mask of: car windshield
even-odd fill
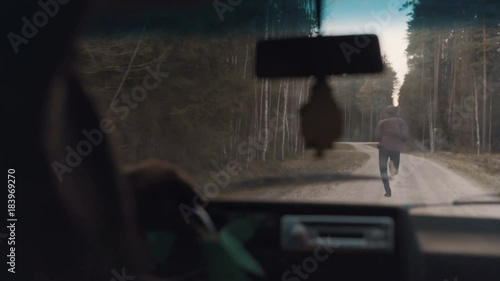
[[[164,159],[178,165],[189,173],[201,193],[208,198],[326,202],[393,205],[446,203],[461,199],[483,199],[482,195],[500,192],[500,17],[500,1],[438,1],[434,0],[402,1],[331,0],[322,2],[321,25],[318,29],[316,1],[310,0],[220,0],[194,4],[163,5],[153,10],[128,8],[119,11],[99,10],[91,19],[78,43],[78,66],[85,90],[92,97],[101,119],[107,122],[110,141],[121,166],[152,158]],[[343,136],[320,159],[306,147],[301,131],[300,109],[309,99],[315,77],[269,79],[255,77],[255,46],[259,40],[338,35],[345,34],[375,34],[379,37],[385,70],[382,74],[330,76],[327,80],[343,116]],[[419,213],[500,218],[500,204],[418,208]]]

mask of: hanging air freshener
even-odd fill
[[[300,111],[301,119],[301,127],[302,133],[305,139],[305,148],[316,148],[316,155],[319,157],[323,156],[323,150],[332,148],[332,143],[341,137],[343,132],[342,119],[341,113],[332,95],[332,90],[329,86],[325,77],[318,77],[316,83],[311,90],[311,94],[308,103],[303,106]]]

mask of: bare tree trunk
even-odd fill
[[[233,145],[235,142],[235,140],[237,132],[237,128],[235,126],[233,129],[233,120],[230,120],[230,122],[229,127],[231,132],[233,132],[230,137],[229,144],[229,151],[231,152],[233,149]]]
[[[470,74],[467,72],[468,58],[467,53],[465,53],[462,60],[461,65],[461,77],[460,81],[461,87],[466,89],[466,91],[461,91],[460,97],[460,101],[456,103],[459,104],[459,109],[463,108],[464,107],[464,103],[465,95],[470,92],[469,88],[464,83],[466,80],[470,80],[468,76],[466,75]],[[462,146],[466,145],[466,138],[463,138],[463,142],[461,139],[460,143]],[[466,117],[460,117],[458,118],[463,118],[465,120]],[[464,131],[468,129],[463,127]]]
[[[459,69],[458,65],[455,65],[454,69],[452,85],[452,89],[450,105],[451,106],[450,110],[451,120],[450,118],[451,124],[455,124],[455,116],[454,111],[455,113],[455,103],[457,87],[457,83],[458,69]],[[458,64],[458,59],[456,59],[456,64]],[[455,128],[453,125],[452,127],[453,131]]]
[[[425,84],[425,42],[422,42],[422,63],[421,76],[420,95],[421,100],[422,104],[422,107],[425,107],[425,95],[424,97]],[[422,132],[422,143],[424,142],[425,138],[425,114],[422,114],[422,121],[421,121],[423,125]]]
[[[487,119],[487,70],[486,49],[486,32],[485,28],[484,15],[483,16],[483,26],[482,30],[483,36],[483,45],[482,43],[483,51],[483,85],[483,94],[482,115],[482,144],[481,148],[484,152],[486,149],[486,131],[487,123],[486,125]]]
[[[248,63],[249,51],[249,44],[247,41],[246,48],[245,58],[243,74],[243,79],[247,78],[246,77],[247,67]]]
[[[285,143],[287,128],[286,126],[287,122],[287,112],[288,94],[289,84],[289,80],[287,77],[286,82],[284,89],[284,106],[282,118],[283,126],[283,130],[282,134],[283,134],[282,140],[281,153],[282,151],[281,160],[284,160],[285,154]]]
[[[347,123],[348,119],[347,121],[347,99],[345,96],[344,103],[344,127],[346,132],[348,128]],[[346,138],[346,136],[343,137]],[[346,141],[348,141],[347,138]]]
[[[439,85],[440,68],[441,50],[441,37],[438,30],[436,33],[435,54],[434,61],[434,88],[433,93],[432,116],[432,121],[431,130],[433,131],[436,127],[437,123],[438,109]],[[434,134],[432,134],[431,141],[431,153],[435,152]]]
[[[360,140],[362,141],[366,140],[364,138],[364,131],[363,133],[364,125],[364,110],[361,110],[361,120],[360,135]]]
[[[370,131],[370,141],[373,141],[374,140],[373,133],[373,100],[371,104],[370,102],[370,119],[369,117],[370,122],[369,126],[370,130],[369,133]]]
[[[269,102],[269,81],[266,77],[265,81],[264,92],[264,144],[262,154],[262,161],[266,161],[266,156],[268,147],[269,129],[268,131]],[[266,39],[268,39],[269,35],[269,8],[270,4],[268,1],[267,5],[266,16],[265,38]]]
[[[452,85],[449,97],[448,111],[447,122],[448,127],[453,129],[452,124],[454,98],[456,89],[456,68],[457,70],[456,62],[457,64],[456,59],[452,59],[451,73],[452,75]]]
[[[349,109],[348,118],[348,141],[351,141],[351,121],[352,115],[351,115],[352,113],[351,108],[352,110],[352,105],[350,102],[349,104],[348,111]]]
[[[475,98],[474,96],[475,109],[475,113],[476,133],[476,139],[477,155],[481,154],[480,153],[481,142],[480,135],[479,119],[478,114],[478,97],[476,81],[476,76],[475,71],[473,68],[474,86],[474,92]]]
[[[431,153],[434,153],[434,140],[433,121],[433,111],[432,100],[429,100],[429,104],[428,108],[429,114],[429,131],[430,143],[430,147]]]
[[[254,107],[254,130],[253,135],[254,133],[255,137],[258,137],[258,128],[259,124],[258,123],[259,119],[258,110],[258,83],[256,79],[254,77],[254,102],[255,100]],[[248,154],[247,163],[247,168],[250,161],[250,155],[252,154]],[[249,138],[251,137],[249,134]]]
[[[240,117],[238,121],[238,137],[236,145],[239,143],[240,143],[241,138],[242,134],[241,132],[242,128],[241,130],[242,126],[242,118]]]
[[[474,115],[472,115],[470,116],[471,130],[471,146],[474,150],[474,148],[476,145],[476,143],[474,131]]]
[[[303,101],[305,101],[309,95],[311,87],[311,82],[313,82],[313,79],[309,77],[305,91],[305,93]],[[302,151],[302,158],[306,157],[305,156],[305,139],[303,138],[301,138],[301,143],[302,143],[301,147]],[[301,107],[303,103],[304,105],[304,102],[302,102],[301,105]]]
[[[300,120],[297,119],[295,123],[295,129],[296,127],[295,136],[295,140],[294,155],[297,155],[298,151],[299,135],[298,131],[300,126]],[[303,91],[305,81],[303,80],[300,87],[299,88],[299,95],[298,104],[297,108],[300,108],[300,105],[302,101]]]
[[[281,79],[279,83],[278,94],[276,112],[276,117],[275,115],[276,120],[275,122],[276,124],[274,134],[275,134],[274,138],[273,149],[273,160],[276,160],[277,151],[277,147],[278,129],[278,122],[280,106],[281,91],[283,82]]]
[[[488,152],[491,153],[492,151],[491,137],[492,133],[492,110],[493,98],[493,94],[490,98],[489,118],[489,133],[488,140],[489,138],[488,145]]]
[[[259,109],[259,123],[258,127],[257,136],[256,137],[260,138],[260,133],[262,126],[264,103],[264,98],[263,100],[264,94],[264,80],[261,80],[260,96]]]
[[[254,133],[255,137],[257,137],[259,122],[259,112],[258,91],[258,83],[256,79],[254,79],[254,92],[255,104],[254,108],[255,112],[255,116]]]
[[[266,156],[268,147],[269,131],[268,125],[269,123],[269,117],[268,119],[269,113],[269,81],[266,77],[265,82],[265,94],[264,101],[265,99],[264,112],[264,144],[262,154],[262,160],[266,162]]]
[[[287,137],[288,137],[287,142],[287,147],[289,152],[293,152],[293,137],[295,134],[294,129],[295,131],[295,127],[294,124],[290,124],[287,119],[287,128],[289,133]],[[292,91],[291,89],[292,96],[295,96],[296,90],[296,83],[295,79],[292,83]],[[291,106],[293,106],[293,98],[290,103]]]
[[[238,68],[238,54],[235,54],[234,57],[234,72],[233,72],[235,75]]]
[[[236,160],[237,154],[237,147],[240,142],[241,136],[241,128],[242,118],[240,117],[239,116],[238,121],[236,124],[237,125],[236,130],[236,137],[234,141],[234,142],[233,150],[234,154]]]
[[[130,71],[132,66],[133,61],[134,61],[140,46],[145,36],[141,36],[141,37],[138,41],[136,46],[131,57],[125,73],[124,74],[116,92],[111,100],[106,116],[109,116],[109,114],[111,110],[111,105],[116,98],[117,98],[120,93]],[[143,28],[143,32],[144,34],[144,30]]]

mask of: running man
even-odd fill
[[[391,105],[386,107],[385,112],[385,116],[377,125],[375,131],[375,140],[378,141],[380,174],[384,185],[386,197],[391,197],[391,189],[389,183],[389,176],[387,170],[389,161],[389,166],[392,177],[398,174],[400,162],[400,153],[403,149],[409,138],[408,128],[403,120],[399,116],[399,108],[395,106]]]

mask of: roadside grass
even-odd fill
[[[289,159],[282,161],[277,160],[264,162],[256,161],[249,163],[247,168],[242,161],[241,163],[243,170],[239,176],[231,178],[231,182],[236,182],[270,176],[289,175],[311,174],[316,173],[336,173],[343,174],[348,173],[360,167],[370,158],[368,154],[356,151],[354,147],[349,145],[341,147],[346,150],[333,150],[325,153],[325,157],[320,159],[316,159],[313,152],[306,152],[303,158]],[[253,187],[239,187],[236,189],[224,189],[222,193],[229,194],[236,192],[243,192],[254,189]],[[263,188],[277,190],[283,189],[279,186],[272,186],[270,187],[257,187],[259,190]]]
[[[320,158],[315,158],[315,152],[311,150],[307,150],[302,157],[298,157],[293,159],[277,160],[272,160],[264,162],[258,161],[254,161],[245,168],[246,163],[242,162],[243,170],[240,177],[234,180],[239,180],[267,176],[285,174],[297,174],[320,173],[346,173],[356,169],[363,165],[369,158],[368,154],[362,152],[358,152],[352,145],[344,143],[337,143],[333,150],[329,150],[324,153],[324,157]]]
[[[471,179],[483,187],[496,191],[500,191],[500,154],[485,154],[481,155],[461,153],[441,152],[431,154],[427,154],[427,156],[443,164],[449,168]]]
[[[231,179],[233,181],[237,181],[269,176],[273,176],[287,174],[299,174],[322,173],[347,173],[360,167],[369,159],[369,155],[365,153],[354,151],[354,147],[352,147],[353,151],[343,150],[342,151],[336,150],[326,152],[324,158],[316,159],[312,151],[307,151],[303,157],[294,159],[287,159],[283,161],[277,160],[272,160],[264,162],[260,161],[253,161],[246,166],[246,162],[239,162],[243,169],[240,175]]]
[[[294,158],[290,157],[283,161],[270,159],[270,160],[263,161],[256,159],[247,163],[246,158],[236,160],[241,168],[239,175],[230,177],[230,182],[236,182],[271,176],[288,175],[294,175],[320,173],[348,173],[360,167],[370,158],[368,154],[356,150],[353,145],[342,143],[337,143],[333,150],[329,150],[325,152],[324,157],[319,159],[315,157],[314,151],[308,150],[302,156],[298,156]],[[200,186],[204,186],[206,183],[214,181],[209,177],[209,171],[195,178],[195,182]],[[219,190],[224,193],[232,191],[227,188]],[[220,171],[213,170],[212,173],[216,173]]]

